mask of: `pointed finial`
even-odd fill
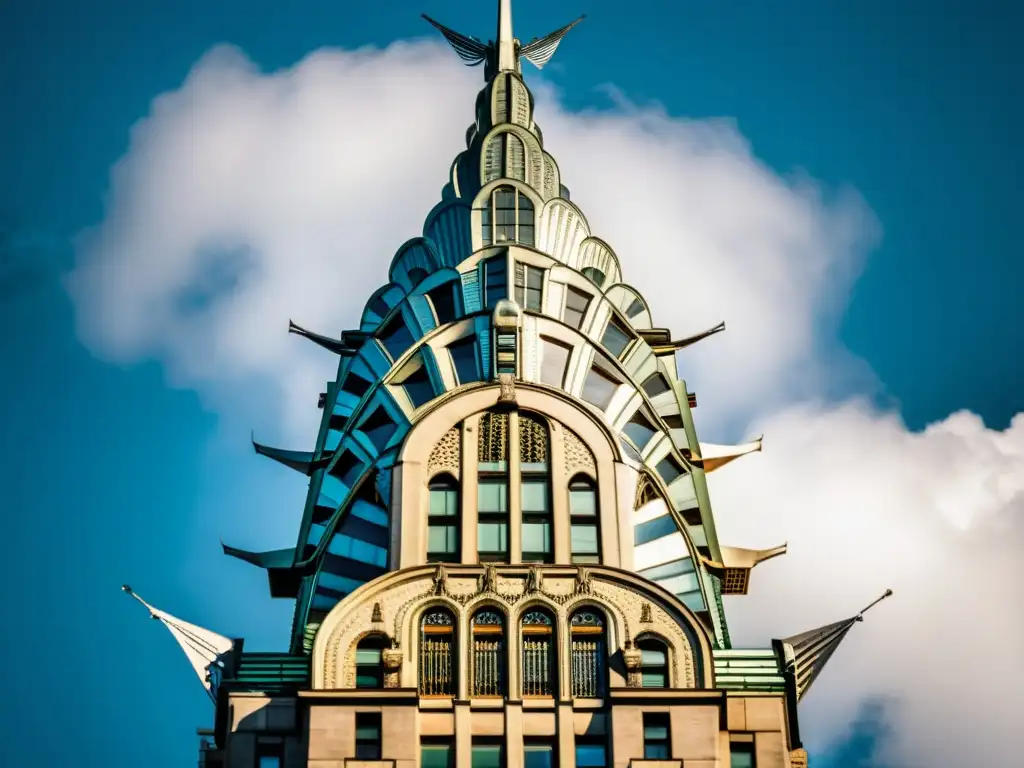
[[[498,0],[498,29],[496,38],[498,71],[516,71],[518,58],[516,54],[513,33],[511,7],[511,0]]]
[[[893,590],[890,588],[885,591],[885,593],[861,610],[855,617],[857,621],[863,621],[863,615],[870,609],[887,598],[893,595]]]

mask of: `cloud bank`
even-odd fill
[[[674,119],[655,107],[638,107],[614,92],[612,108],[587,114],[567,113],[552,89],[538,86],[537,121],[593,231],[616,248],[628,280],[648,297],[658,323],[681,335],[727,320],[729,331],[685,352],[683,374],[700,398],[698,428],[712,442],[764,428],[767,451],[713,475],[712,498],[726,544],[766,545],[789,539],[791,554],[757,569],[752,596],[729,603],[736,639],[757,644],[851,614],[887,586],[898,594],[852,633],[808,698],[804,729],[812,748],[843,736],[863,701],[891,700],[892,732],[881,748],[894,765],[997,765],[1010,756],[1011,703],[1024,687],[1020,658],[1022,569],[1012,554],[1022,541],[1020,478],[1024,476],[1024,420],[999,434],[969,414],[955,414],[917,435],[864,400],[835,396],[872,393],[876,385],[867,367],[838,346],[833,332],[865,255],[880,231],[870,211],[852,190],[826,191],[805,176],[782,177],[761,163],[731,122]],[[129,151],[112,172],[106,218],[77,241],[77,268],[68,278],[83,339],[98,354],[115,361],[161,360],[173,384],[194,388],[223,415],[270,428],[292,447],[308,448],[317,425],[316,394],[334,371],[331,358],[284,332],[289,317],[324,334],[355,326],[368,293],[384,282],[394,249],[421,230],[423,218],[437,200],[472,115],[481,72],[460,68],[439,45],[416,43],[376,50],[317,52],[290,69],[263,74],[236,48],[218,47],[198,62],[180,89],[157,98],[148,117],[133,128]],[[997,673],[977,675],[970,655],[1000,653]]]

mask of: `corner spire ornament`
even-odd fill
[[[204,628],[185,622],[170,614],[153,607],[136,594],[129,585],[123,585],[122,590],[141,604],[148,610],[151,618],[160,621],[169,631],[182,649],[211,699],[215,700],[215,689],[225,664],[224,658],[234,647],[233,641]]]
[[[514,38],[512,21],[511,0],[498,0],[498,26],[495,40],[485,43],[475,37],[464,35],[445,26],[423,13],[423,18],[441,32],[452,47],[469,67],[485,62],[485,79],[489,80],[499,73],[504,71],[521,72],[519,58],[526,58],[539,69],[543,68],[552,57],[563,37],[586,16],[581,16],[563,27],[540,38],[535,38],[523,46]]]

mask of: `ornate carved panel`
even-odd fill
[[[584,472],[596,479],[596,462],[593,454],[577,434],[565,427],[561,431],[563,436],[566,467],[566,472],[569,477],[578,472]]]
[[[456,425],[450,429],[434,447],[428,460],[428,476],[431,477],[442,472],[447,472],[459,480],[460,464],[460,427]]]

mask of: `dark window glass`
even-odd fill
[[[443,475],[434,479],[429,486],[429,496],[427,558],[428,562],[457,562],[459,558],[461,537],[459,521],[458,487],[456,481],[450,475]]]
[[[424,280],[427,276],[428,273],[424,269],[417,267],[413,267],[408,272],[408,278],[410,282],[414,287]]]
[[[576,768],[608,768],[607,747],[604,742],[595,740],[591,737],[581,737],[577,736],[575,748]]]
[[[588,294],[570,286],[567,286],[566,302],[563,320],[569,326],[579,329],[581,325],[591,298]]]
[[[537,740],[527,740],[524,744],[524,768],[556,768],[555,753],[554,744],[550,742]]]
[[[609,322],[602,337],[602,344],[614,357],[619,358],[624,352],[632,339],[632,335],[614,316]]]
[[[567,345],[546,337],[542,337],[542,357],[540,378],[543,383],[559,388],[563,387],[569,357],[571,350]]]
[[[438,324],[443,325],[454,321],[457,317],[455,292],[458,285],[454,282],[450,282],[431,289],[427,294],[434,309]]]
[[[383,451],[391,437],[396,433],[397,427],[383,406],[377,406],[371,414],[362,421],[359,428],[370,440],[379,452]]]
[[[642,673],[642,687],[663,689],[668,687],[668,675],[667,652],[665,644],[657,640],[651,639],[645,639],[638,642],[637,645],[642,655],[641,669]]]
[[[730,745],[730,768],[756,768],[754,749],[753,743],[745,742],[732,742]]]
[[[399,358],[414,344],[414,338],[404,322],[401,312],[399,312],[378,332],[378,336],[393,361]]]
[[[644,758],[651,760],[668,760],[671,753],[669,736],[670,726],[668,713],[643,713],[644,749]]]
[[[492,215],[489,202],[481,211],[481,227],[482,245],[488,246],[493,244],[492,233]]]
[[[586,377],[581,395],[582,399],[594,405],[603,410],[608,407],[615,392],[620,384],[597,366],[592,366]]]
[[[420,365],[416,370],[406,377],[402,383],[414,407],[418,408],[425,404],[434,398],[435,394],[434,388],[425,365]]]
[[[507,297],[507,258],[503,256],[493,257],[484,262],[484,303],[487,308],[492,309],[497,305],[498,301]]]
[[[589,266],[582,269],[581,271],[583,275],[599,286],[603,285],[606,278],[605,274],[599,269],[595,267]]]
[[[379,318],[383,318],[389,313],[391,308],[381,296],[377,296],[370,300],[367,307],[370,311],[376,314]]]
[[[477,356],[476,337],[470,336],[451,343],[448,348],[459,384],[464,384],[481,380]]]
[[[669,429],[684,429],[684,424],[681,415],[677,414],[668,414],[661,417]]]
[[[354,371],[349,371],[346,375],[342,388],[345,391],[360,398],[371,388],[372,382]]]
[[[540,311],[542,306],[543,271],[541,268],[520,263],[516,263],[515,284],[515,300],[522,308],[534,311]]]
[[[355,758],[361,760],[381,760],[381,713],[356,713],[355,717],[356,721]]]
[[[655,373],[646,379],[642,386],[645,393],[650,397],[654,397],[665,392],[670,390],[669,384],[665,377],[660,373]]]
[[[424,739],[421,743],[421,768],[455,768],[454,757],[454,746],[450,740],[434,739]]]
[[[654,426],[648,418],[641,412],[637,412],[624,427],[624,433],[638,448],[643,449],[646,444],[654,437],[656,430]]]
[[[390,645],[387,639],[379,635],[371,635],[360,641],[356,650],[356,687],[374,689],[383,687],[382,651]]]
[[[256,747],[257,761],[257,768],[282,768],[283,762],[283,744],[279,743],[257,743]]]

